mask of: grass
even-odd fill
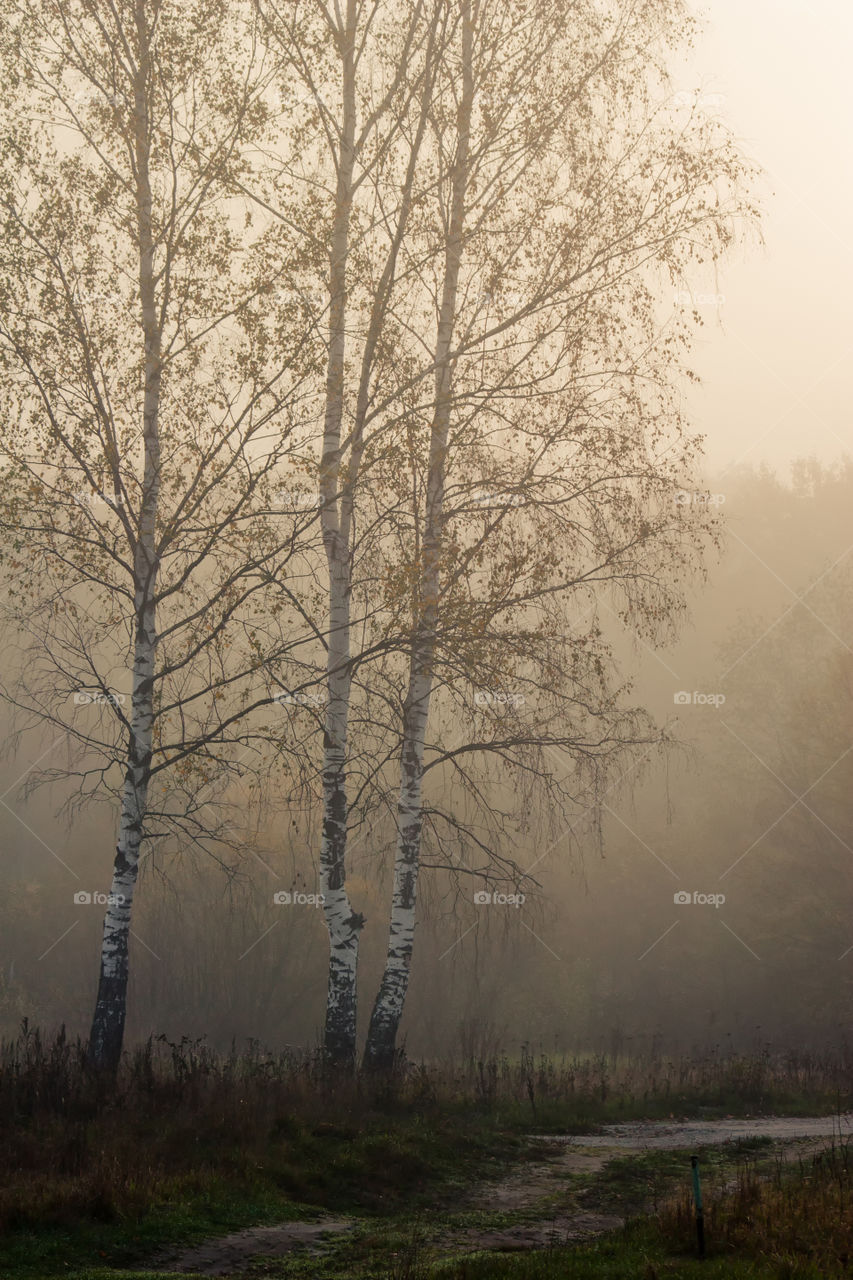
[[[842,1138],[809,1159],[790,1160],[784,1156],[777,1158],[771,1176],[762,1177],[754,1166],[746,1163],[740,1170],[732,1192],[711,1197],[705,1209],[706,1231],[716,1253],[729,1256],[748,1255],[765,1259],[784,1272],[789,1267],[791,1276],[816,1274],[829,1280],[850,1275],[853,1265],[853,1157],[848,1140]],[[661,1231],[671,1244],[688,1239],[692,1232],[693,1210],[683,1195],[667,1208],[660,1218]]]
[[[119,1266],[150,1255],[164,1243],[189,1243],[250,1225],[317,1216],[322,1211],[386,1215],[405,1206],[408,1212],[443,1189],[448,1197],[471,1175],[484,1173],[499,1155],[502,1163],[520,1150],[521,1140],[472,1124],[461,1133],[455,1121],[425,1122],[417,1113],[390,1120],[368,1115],[352,1130],[288,1122],[285,1133],[274,1123],[267,1136],[222,1126],[199,1140],[197,1122],[171,1110],[161,1113],[161,1126],[153,1132],[144,1119],[127,1118],[127,1141],[119,1151],[99,1118],[87,1122],[87,1146],[92,1162],[74,1171],[66,1165],[61,1171],[30,1170],[3,1189],[5,1231],[0,1241],[0,1273],[26,1274],[37,1261],[36,1274],[59,1274],[72,1262],[100,1256]],[[61,1152],[60,1136],[49,1130],[46,1138]]]
[[[523,1050],[519,1057],[415,1067],[386,1085],[327,1077],[313,1055],[270,1054],[251,1044],[245,1052],[218,1056],[198,1042],[149,1042],[127,1058],[115,1087],[108,1090],[87,1069],[81,1046],[61,1035],[48,1042],[25,1024],[17,1040],[0,1046],[0,1277],[45,1280],[61,1275],[83,1280],[141,1280],[156,1252],[249,1226],[315,1217],[324,1212],[358,1218],[358,1231],[332,1244],[319,1270],[316,1256],[266,1262],[251,1274],[416,1280],[432,1278],[691,1275],[689,1213],[676,1201],[656,1224],[647,1222],[584,1247],[543,1250],[515,1258],[492,1254],[439,1261],[427,1238],[427,1223],[498,1227],[524,1214],[466,1213],[462,1192],[535,1154],[528,1135],[537,1132],[584,1132],[608,1121],[642,1117],[765,1113],[826,1113],[852,1105],[847,1056],[663,1059],[640,1063],[597,1055],[555,1060]],[[701,1275],[807,1276],[837,1272],[779,1271],[775,1254],[759,1255],[724,1193],[734,1163],[754,1156],[751,1174],[737,1173],[751,1197],[775,1194],[775,1210],[802,1224],[846,1209],[846,1173],[823,1187],[820,1213],[782,1197],[816,1195],[812,1181],[791,1192],[780,1171],[761,1184],[755,1167],[761,1148],[708,1151],[703,1164],[710,1194],[709,1238],[725,1241],[725,1258],[708,1258]],[[594,1180],[578,1178],[572,1192],[585,1207],[626,1212],[662,1204],[684,1180],[684,1155],[658,1152],[613,1161]],[[780,1258],[795,1245],[780,1238],[774,1245]],[[742,1212],[754,1203],[743,1191]]]
[[[519,1257],[481,1256],[449,1263],[430,1272],[430,1280],[584,1280],[659,1280],[665,1277],[681,1280],[794,1280],[823,1280],[823,1272],[806,1263],[797,1270],[784,1269],[769,1259],[729,1256],[701,1259],[681,1251],[674,1252],[653,1225],[643,1223],[590,1244],[568,1249],[557,1248]]]
[[[613,1157],[592,1181],[583,1203],[594,1202],[596,1209],[634,1214],[650,1209],[655,1213],[685,1180],[689,1172],[688,1153],[682,1150],[651,1150],[642,1153]],[[774,1147],[771,1138],[757,1137],[736,1140],[699,1148],[694,1152],[699,1155],[702,1182],[706,1194],[713,1194],[740,1175],[745,1164],[753,1161],[753,1168],[772,1167],[772,1160],[767,1153]],[[762,1153],[767,1157],[763,1162],[759,1159]]]
[[[426,1243],[419,1223],[412,1223],[408,1237],[398,1224],[395,1235],[375,1233],[362,1241],[362,1251],[346,1255],[343,1247],[328,1273],[316,1271],[316,1260],[287,1264],[264,1273],[289,1278],[315,1275],[375,1277],[379,1280],[607,1280],[661,1280],[665,1277],[744,1278],[759,1280],[838,1280],[851,1273],[853,1218],[850,1178],[852,1162],[846,1144],[836,1143],[818,1157],[792,1161],[777,1154],[766,1141],[751,1140],[702,1150],[701,1161],[705,1176],[707,1257],[697,1258],[694,1211],[689,1194],[671,1196],[674,1185],[684,1183],[687,1152],[654,1152],[618,1160],[604,1169],[588,1185],[597,1203],[608,1201],[624,1210],[652,1178],[665,1197],[656,1217],[636,1217],[621,1230],[586,1244],[545,1249],[519,1255],[484,1253],[436,1261]],[[359,1268],[369,1247],[376,1265]]]

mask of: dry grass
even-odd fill
[[[850,1275],[853,1258],[853,1155],[847,1138],[839,1137],[820,1153],[794,1161],[780,1155],[772,1177],[759,1177],[752,1162],[740,1167],[734,1188],[705,1197],[705,1231],[710,1254],[761,1259],[778,1268],[780,1276],[806,1263],[829,1280]],[[691,1197],[687,1192],[661,1212],[660,1223],[665,1238],[674,1246],[688,1247],[694,1237],[695,1223]]]
[[[0,1046],[0,1206],[0,1229],[139,1218],[156,1205],[187,1203],[201,1195],[251,1198],[257,1205],[266,1197],[342,1207],[394,1195],[400,1181],[442,1181],[451,1165],[507,1144],[508,1135],[531,1129],[581,1130],[595,1123],[631,1117],[709,1112],[842,1110],[850,1105],[853,1070],[846,1054],[771,1059],[769,1054],[635,1062],[603,1055],[557,1059],[529,1052],[436,1066],[410,1064],[390,1081],[329,1077],[316,1053],[266,1053],[255,1043],[221,1056],[198,1042],[150,1041],[127,1055],[115,1085],[107,1085],[87,1068],[83,1045],[60,1034],[49,1041],[25,1024],[17,1039]]]

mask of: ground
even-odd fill
[[[153,1274],[222,1277],[398,1277],[567,1276],[638,1274],[620,1270],[635,1265],[637,1251],[648,1258],[646,1276],[656,1275],[651,1235],[643,1244],[643,1222],[626,1224],[640,1214],[651,1213],[690,1179],[690,1154],[698,1152],[708,1192],[734,1188],[744,1164],[765,1175],[780,1160],[806,1162],[850,1132],[848,1118],[765,1118],[689,1122],[629,1122],[592,1135],[533,1135],[524,1159],[502,1177],[477,1184],[455,1209],[447,1204],[411,1219],[399,1214],[391,1222],[359,1217],[319,1217],[233,1232],[186,1249],[168,1251],[153,1258],[146,1272],[123,1273],[124,1280]],[[662,1260],[662,1275],[689,1275],[698,1263],[687,1258]],[[591,1248],[570,1251],[568,1246],[607,1237]],[[780,1271],[744,1270],[743,1275],[776,1275]],[[701,1273],[714,1275],[714,1262]]]
[[[312,1058],[252,1052],[222,1057],[194,1042],[148,1048],[130,1059],[108,1090],[89,1069],[81,1045],[45,1042],[30,1029],[0,1057],[0,1280],[152,1280],[191,1274],[267,1280],[541,1280],[681,1276],[829,1280],[847,1275],[853,1254],[853,1160],[848,1160],[851,1068],[847,1058],[741,1057],[632,1061],[603,1055],[556,1060],[528,1054],[441,1068],[413,1067],[392,1082],[330,1077]],[[689,1158],[698,1154],[705,1198],[708,1258],[697,1259]]]

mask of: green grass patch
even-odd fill
[[[451,1261],[433,1268],[422,1280],[440,1280],[661,1280],[665,1277],[681,1280],[770,1280],[822,1280],[822,1273],[809,1263],[793,1270],[786,1264],[771,1260],[730,1255],[700,1259],[690,1252],[673,1250],[653,1223],[640,1223],[602,1239],[572,1248],[556,1248],[523,1255],[481,1255]]]

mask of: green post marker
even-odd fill
[[[694,1154],[691,1158],[694,1200],[696,1213],[696,1224],[699,1257],[705,1257],[704,1221],[698,1157]]]

